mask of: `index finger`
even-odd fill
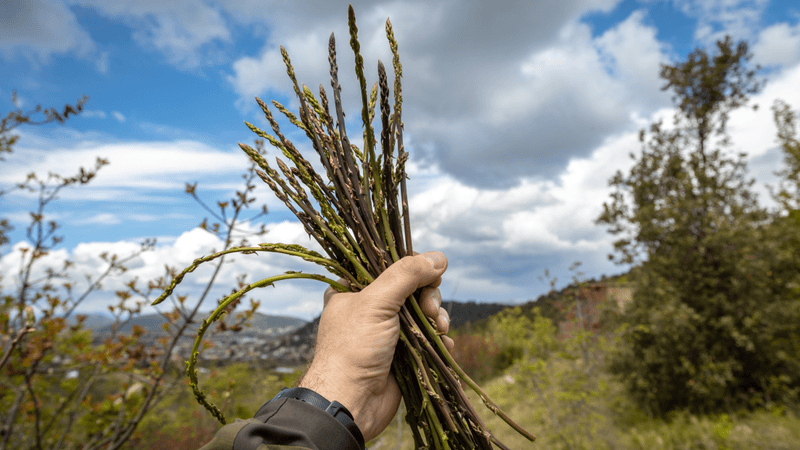
[[[330,285],[325,291],[323,296],[324,304],[323,308],[327,306],[331,297],[336,294],[340,292],[335,289]],[[350,287],[349,281],[343,278],[338,278],[337,282],[348,287]]]

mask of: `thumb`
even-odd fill
[[[448,263],[446,257],[440,252],[435,251],[413,256],[407,256],[392,264],[371,283],[361,291],[369,298],[381,299],[386,307],[398,311],[407,297],[420,288],[431,284],[438,280],[447,268]]]

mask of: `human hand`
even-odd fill
[[[315,356],[299,386],[313,390],[331,401],[337,400],[349,410],[367,442],[381,433],[394,417],[401,399],[399,387],[390,370],[396,345],[400,335],[400,322],[398,314],[407,297],[421,287],[420,309],[436,323],[439,333],[446,333],[449,328],[449,316],[441,306],[442,299],[438,287],[441,282],[441,276],[447,268],[447,260],[441,252],[429,252],[403,258],[392,265],[362,291],[340,293],[330,288],[325,293],[325,305],[320,319]],[[441,336],[447,350],[452,350],[454,346],[452,338]]]

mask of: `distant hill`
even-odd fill
[[[84,328],[94,331],[110,326],[115,321],[112,317],[102,314],[88,313],[90,314],[72,314],[67,321],[71,325],[77,323],[76,315],[82,315],[87,317],[83,323]]]
[[[557,324],[564,320],[565,308],[565,303],[572,296],[571,292],[577,287],[574,283],[557,291],[552,291],[524,303],[510,305],[504,304],[479,303],[469,302],[470,306],[464,310],[454,309],[451,315],[452,323],[450,328],[459,328],[463,331],[468,332],[481,331],[488,323],[488,318],[506,308],[521,307],[524,313],[532,318],[532,308],[537,306],[543,316],[552,320]],[[600,296],[604,298],[606,294],[619,296],[621,291],[627,291],[622,295],[624,300],[630,301],[630,286],[637,273],[635,268],[626,273],[609,276],[603,276],[599,279],[594,278],[584,281],[593,290],[604,293]],[[463,312],[472,316],[461,321],[456,315]],[[454,306],[465,304],[460,302],[452,302]],[[446,305],[451,302],[442,302]]]
[[[449,314],[451,321],[450,326],[452,329],[459,328],[468,324],[484,320],[506,309],[517,305],[494,303],[478,303],[474,301],[463,302],[457,301],[443,301],[442,306]]]
[[[243,330],[256,332],[274,329],[290,328],[294,329],[306,324],[306,321],[298,318],[281,316],[272,316],[259,313],[255,313],[250,322],[252,326]],[[146,314],[134,318],[118,331],[127,334],[131,332],[134,325],[138,325],[147,330],[149,335],[159,335],[164,333],[162,326],[166,321],[160,314]],[[93,317],[92,325],[89,325],[89,319],[85,322],[86,326],[99,334],[106,334],[112,332],[113,319],[108,319],[104,322],[103,320]],[[196,318],[198,323],[205,318],[205,313]]]

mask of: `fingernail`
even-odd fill
[[[435,252],[429,252],[422,254],[431,264],[436,270],[444,268],[446,263],[446,259],[442,253],[433,251]]]
[[[433,297],[435,304],[436,302],[436,307],[437,309],[441,306],[442,302],[441,292],[437,289],[434,294],[434,297]]]

